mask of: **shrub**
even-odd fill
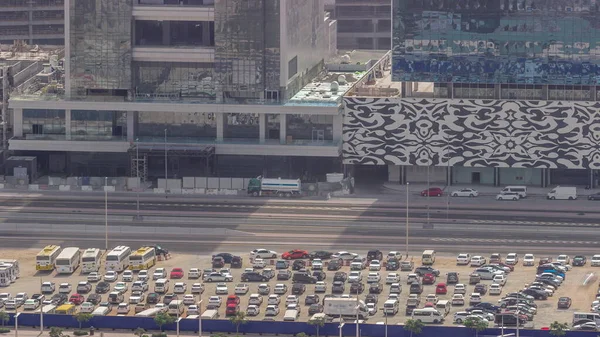
[[[83,336],[88,335],[89,332],[84,330],[75,330],[73,333],[73,335],[78,336]]]
[[[167,333],[163,332],[159,333],[152,333],[151,337],[167,337]]]
[[[0,332],[1,334],[8,333],[11,331],[9,328],[2,327],[1,329],[0,327]]]

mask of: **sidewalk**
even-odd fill
[[[457,185],[453,185],[448,187],[442,184],[432,183],[428,187],[439,187],[446,193],[466,188],[472,188],[478,191],[480,195],[487,196],[494,196],[500,193],[500,192],[504,186],[472,185],[465,185],[461,184]],[[555,185],[553,185],[545,188],[532,186],[527,186],[527,194],[533,196],[546,196],[547,193],[550,192]],[[398,183],[386,182],[388,183],[384,183],[383,188],[390,192],[397,194],[406,193],[406,185],[402,185]],[[425,184],[420,183],[418,184],[409,184],[409,193],[412,195],[416,194],[420,195],[421,191],[426,190],[428,186]],[[598,192],[600,189],[594,189],[586,190],[584,186],[577,186],[578,194],[584,196]]]

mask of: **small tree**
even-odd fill
[[[10,317],[8,313],[4,311],[0,311],[0,321],[2,322],[2,326],[4,327],[6,322],[8,322]]]
[[[146,330],[142,328],[138,327],[134,332],[134,335],[140,337],[142,337],[146,332]]]
[[[52,337],[69,337],[69,335],[67,335],[63,334],[63,330],[61,328],[55,327],[51,327],[50,329],[49,336]]]
[[[82,324],[87,322],[91,320],[93,317],[94,316],[90,313],[78,312],[80,313],[75,314],[74,317],[78,322],[79,324],[79,329],[82,329]]]
[[[404,327],[404,329],[410,332],[410,337],[414,336],[413,335],[413,334],[417,335],[421,334],[424,325],[421,320],[409,319],[405,322]]]
[[[299,337],[308,337],[308,335],[306,333],[302,332],[299,333],[294,336]]]
[[[309,320],[308,323],[308,324],[313,325],[316,329],[316,337],[319,337],[319,332],[320,328],[324,326],[325,322],[324,318],[322,317],[317,317],[317,318]]]
[[[552,324],[551,322],[549,334],[556,337],[561,337],[566,335],[566,331],[568,330],[568,324],[566,323],[559,323],[558,321],[554,321]]]
[[[236,329],[236,335],[239,335],[239,326],[243,324],[246,324],[248,321],[244,312],[240,311],[237,312],[237,313],[229,318],[230,322],[235,325]]]
[[[171,316],[164,312],[159,312],[159,313],[155,315],[154,320],[155,323],[159,328],[162,333],[163,330],[163,326],[166,325],[171,324],[175,322],[175,317]]]
[[[478,333],[483,331],[488,328],[488,324],[485,320],[475,317],[469,317],[465,319],[464,323],[465,327],[475,330],[476,336],[477,337],[478,337]]]

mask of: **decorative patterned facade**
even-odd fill
[[[532,101],[394,98],[344,98],[345,105],[343,157],[346,164],[489,167],[600,169],[600,102]]]

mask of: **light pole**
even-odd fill
[[[409,182],[406,182],[406,243],[405,250],[406,258],[408,258],[409,242]]]
[[[16,313],[15,316],[15,337],[18,337],[18,318],[21,313]]]
[[[198,329],[199,337],[202,337],[202,304],[203,300],[201,298],[198,303],[199,317],[199,327]],[[202,293],[200,293],[200,297],[202,297]]]
[[[176,331],[177,329],[176,333],[177,337],[181,336],[180,335],[180,322],[182,318],[180,317],[179,316],[179,309],[178,311],[178,317],[176,321]]]
[[[430,221],[430,199],[430,168],[428,164],[427,169],[427,225],[429,225]]]
[[[107,183],[108,179],[109,178],[105,177],[105,188],[104,186],[105,194],[105,248],[107,253],[108,251],[108,206],[107,202],[108,198],[108,194]]]
[[[136,151],[136,176],[138,180],[138,186],[136,196],[136,211],[137,211],[136,215],[136,219],[139,220],[140,218],[140,208],[139,191],[141,187],[141,183],[139,173],[140,170],[139,165],[139,140],[137,137],[135,141]]]
[[[447,191],[446,198],[447,208],[446,206],[447,223],[449,220],[449,206],[450,190],[449,190],[451,175],[449,161],[450,163],[449,150],[449,143],[447,134],[445,134],[446,144],[446,161],[447,165],[446,178]]]
[[[40,334],[42,334],[44,329],[43,314],[44,314],[43,309],[42,303],[41,302],[39,307],[40,309]],[[43,282],[42,278],[40,276],[40,287],[42,286]]]
[[[340,314],[340,323],[338,327],[339,329],[339,337],[343,337],[342,330],[342,329],[345,324],[345,323],[342,322],[342,319]]]
[[[165,127],[164,134],[164,146],[165,166],[165,193],[166,193],[168,186],[168,181],[167,183],[168,175],[168,161],[167,142],[167,130]]]
[[[380,311],[381,309],[383,313],[385,318],[385,326],[384,337],[388,337],[388,316],[385,311],[385,308],[380,308]]]

